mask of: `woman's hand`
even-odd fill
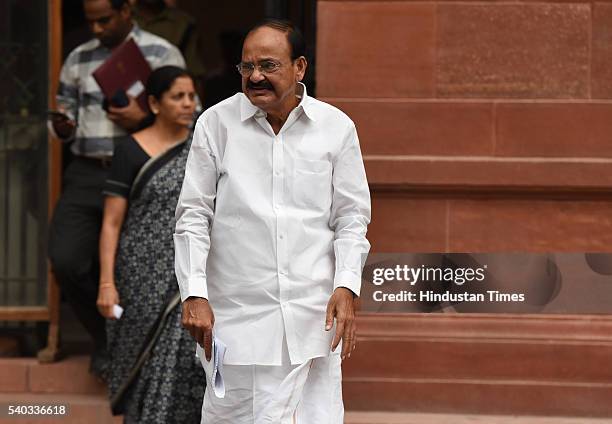
[[[107,283],[100,283],[99,288],[97,302],[97,308],[101,315],[108,319],[116,319],[113,313],[113,307],[115,304],[119,304],[119,296],[114,283]]]

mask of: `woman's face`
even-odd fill
[[[157,119],[161,118],[170,123],[183,126],[187,126],[191,125],[194,118],[194,114],[196,105],[195,98],[195,90],[193,82],[190,77],[184,76],[176,79],[171,86],[169,90],[164,93],[157,105],[158,110]]]

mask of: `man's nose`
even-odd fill
[[[90,26],[91,32],[95,35],[101,34],[103,32],[103,28],[102,27],[99,23],[95,22],[93,22]]]
[[[257,67],[256,66],[249,78],[251,82],[257,83],[265,79],[264,75],[261,73]]]

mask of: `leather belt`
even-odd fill
[[[107,169],[111,167],[112,161],[112,157],[103,157],[99,158],[87,157],[81,156],[81,159],[83,159],[89,162],[94,163],[98,166],[104,169]]]

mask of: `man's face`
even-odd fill
[[[93,34],[105,47],[112,48],[120,44],[128,34],[131,28],[131,14],[128,4],[124,5],[121,10],[117,10],[113,9],[109,0],[84,0],[84,7],[85,14],[89,27]]]
[[[261,27],[250,33],[244,41],[242,53],[242,63],[248,63],[256,65],[251,75],[242,77],[242,89],[245,94],[254,105],[267,112],[283,111],[294,105],[297,82],[302,80],[306,67],[306,62],[304,58],[291,61],[291,49],[286,33],[269,27]]]

